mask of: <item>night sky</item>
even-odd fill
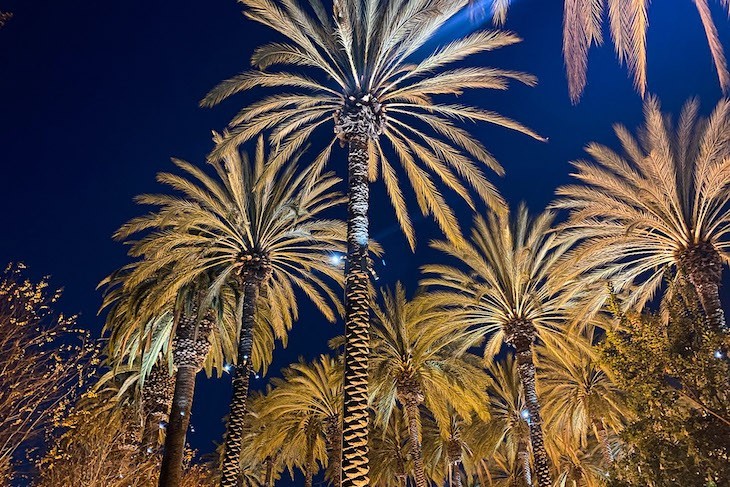
[[[258,93],[237,96],[213,109],[198,109],[198,101],[214,84],[245,69],[254,46],[274,39],[276,34],[244,19],[235,0],[24,1],[0,0],[0,10],[12,10],[16,15],[0,33],[0,204],[2,211],[0,262],[23,261],[34,278],[50,274],[54,285],[65,289],[61,307],[68,313],[81,312],[80,322],[98,332],[103,319],[95,315],[101,299],[94,286],[108,273],[126,262],[125,247],[109,238],[117,227],[143,210],[132,202],[133,195],[160,190],[153,177],[160,170],[172,170],[171,155],[201,164],[212,145],[209,131],[222,129],[237,109],[254,100]],[[525,39],[521,44],[470,58],[469,62],[534,73],[540,79],[537,88],[517,86],[506,92],[467,93],[463,99],[521,121],[550,139],[544,144],[502,129],[478,125],[469,128],[508,170],[505,178],[491,177],[512,205],[524,200],[534,212],[542,209],[552,198],[555,187],[569,181],[569,161],[581,157],[583,145],[592,140],[616,146],[610,125],[619,121],[633,128],[641,121],[642,99],[635,93],[626,69],[617,65],[611,44],[592,50],[589,65],[589,83],[582,101],[577,107],[569,103],[561,54],[562,2],[558,0],[515,0],[506,26]],[[699,17],[691,0],[662,0],[653,2],[650,12],[648,80],[651,92],[660,96],[664,110],[677,113],[688,96],[699,95],[706,114],[721,95]],[[415,218],[419,242],[416,256],[410,252],[398,229],[380,183],[373,190],[371,235],[384,245],[386,265],[378,268],[382,283],[404,282],[413,291],[421,264],[441,258],[427,247],[428,240],[439,236],[431,220]],[[201,454],[210,453],[222,437],[231,379],[207,380],[200,376],[189,441]],[[287,350],[276,351],[273,373],[300,356],[311,358],[327,350],[327,339],[342,332],[342,325],[329,325],[310,306],[304,305]],[[434,40],[440,44],[485,24],[462,17],[451,23]],[[716,1],[712,3],[722,42],[730,51],[730,23]],[[466,229],[472,218],[466,206],[449,193]],[[335,151],[333,167],[342,172],[345,150]]]

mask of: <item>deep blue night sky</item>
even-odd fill
[[[235,0],[158,0],[100,1],[0,0],[0,9],[15,11],[15,16],[0,33],[0,206],[2,210],[0,262],[23,261],[34,277],[51,274],[53,283],[66,289],[61,305],[66,312],[81,312],[81,322],[98,331],[103,320],[95,315],[101,298],[94,288],[101,278],[126,262],[124,247],[109,238],[118,225],[142,211],[131,202],[133,195],[160,190],[153,177],[158,170],[172,170],[171,155],[201,164],[211,147],[210,129],[221,130],[237,108],[254,99],[255,94],[239,96],[212,110],[198,108],[197,102],[216,83],[246,68],[253,48],[276,35],[243,18]],[[634,92],[627,71],[616,63],[611,44],[592,50],[589,65],[589,85],[579,106],[569,104],[561,56],[562,2],[558,0],[515,0],[507,27],[524,37],[524,43],[473,58],[469,62],[532,72],[540,78],[538,88],[516,87],[507,92],[469,93],[463,98],[521,121],[550,138],[545,144],[505,130],[479,125],[472,130],[506,167],[507,177],[495,181],[512,205],[524,200],[536,212],[551,200],[555,187],[569,181],[569,161],[582,156],[582,147],[592,139],[615,146],[611,125],[619,121],[633,128],[641,121],[641,98]],[[721,96],[698,15],[691,0],[657,0],[651,5],[649,39],[649,89],[662,99],[664,110],[677,113],[688,96],[700,95],[706,114]],[[427,249],[427,241],[438,234],[431,220],[418,220],[419,254],[410,254],[379,184],[373,191],[372,235],[385,246],[387,266],[379,270],[384,283],[401,280],[414,289],[419,265],[439,257]],[[202,453],[210,453],[223,434],[222,418],[228,405],[229,380],[199,380],[189,442]],[[329,325],[307,305],[285,351],[277,351],[273,372],[302,356],[310,358],[327,350],[327,339],[341,332],[341,325]],[[437,40],[442,42],[480,26],[466,18],[450,24]],[[725,48],[730,50],[730,23],[716,1],[712,6]],[[456,202],[465,228],[472,219],[464,205]],[[342,163],[345,151],[335,152],[335,163]]]

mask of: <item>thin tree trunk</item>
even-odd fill
[[[409,432],[410,450],[411,456],[413,463],[413,472],[416,487],[426,487],[426,480],[419,431],[420,414],[418,406],[420,401],[411,398],[406,400],[404,406],[408,423]]]
[[[369,224],[368,217],[369,191],[367,175],[368,167],[368,140],[364,131],[349,136],[348,177],[349,192],[347,237],[348,251],[346,264],[345,307],[345,339],[343,437],[342,486],[347,487],[365,487],[369,485],[368,444],[369,418],[368,409],[368,371],[370,300],[368,284],[368,254]]]
[[[529,424],[530,438],[535,466],[535,472],[539,487],[550,487],[552,484],[550,472],[550,462],[544,444],[544,438],[540,413],[540,407],[536,391],[535,374],[535,366],[533,360],[533,354],[531,346],[526,349],[518,350],[517,355],[518,371],[523,387],[527,407],[529,414]]]
[[[167,430],[164,453],[159,481],[159,487],[178,487],[181,482],[186,435],[189,424],[195,386],[195,378],[199,368],[188,365],[178,366],[171,415]]]
[[[597,433],[598,440],[602,446],[603,452],[603,458],[607,465],[612,464],[614,459],[613,454],[609,440],[609,435],[607,430],[602,422],[594,419],[593,421],[594,427]]]
[[[233,390],[230,403],[227,430],[224,443],[224,455],[221,470],[220,487],[237,487],[240,470],[240,458],[244,433],[247,410],[247,401],[251,371],[251,357],[253,345],[253,332],[256,308],[256,304],[260,289],[260,281],[256,276],[248,275],[243,282],[243,302],[241,332],[237,352],[238,356],[232,382]]]
[[[313,436],[317,433],[314,431],[310,431],[312,432],[307,432],[307,437],[305,465],[305,487],[312,487],[313,483],[314,467],[315,463],[314,458],[314,445],[316,438]]]
[[[266,465],[265,482],[265,487],[273,487],[273,472],[274,464],[273,459],[269,456],[267,456],[265,461]]]
[[[327,444],[328,464],[327,473],[330,483],[335,487],[341,487],[342,483],[341,471],[342,453],[342,430],[340,418],[337,416],[327,418],[326,432],[327,436]]]
[[[447,448],[447,453],[449,462],[451,469],[450,481],[453,486],[457,487],[461,487],[462,483],[460,466],[462,461],[462,447],[459,430],[452,430],[451,438],[449,440]]]
[[[530,459],[530,455],[527,447],[527,443],[523,440],[519,440],[518,445],[517,459],[518,463],[521,467],[524,480],[526,485],[529,487],[533,485],[532,481],[532,477]]]

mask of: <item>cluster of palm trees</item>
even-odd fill
[[[652,97],[645,102],[646,121],[636,137],[623,126],[616,129],[622,152],[592,143],[586,150],[593,160],[575,162],[577,184],[560,188],[552,209],[532,217],[523,206],[511,211],[480,165],[501,174],[501,165],[465,128],[468,122],[487,122],[542,138],[527,127],[491,110],[444,101],[469,89],[506,89],[510,81],[535,84],[532,75],[490,67],[463,67],[465,58],[519,42],[514,34],[499,30],[478,31],[422,54],[434,32],[467,4],[466,0],[336,0],[331,10],[316,0],[243,0],[246,17],[278,31],[287,40],[258,46],[251,59],[253,68],[215,87],[202,103],[208,107],[245,90],[265,88],[274,92],[244,107],[215,141],[206,169],[175,159],[180,174],[162,173],[157,177],[172,193],[140,196],[138,202],[154,210],[125,224],[115,236],[129,243],[134,262],[104,280],[111,370],[131,372],[126,390],[139,390],[146,424],[141,454],[157,455],[164,435],[160,486],[178,486],[197,372],[232,372],[233,390],[220,467],[220,486],[234,486],[246,479],[270,485],[284,469],[302,469],[309,485],[322,464],[333,486],[402,485],[469,481],[548,486],[558,477],[597,479],[616,453],[611,441],[623,418],[620,396],[590,353],[595,327],[607,327],[602,312],[609,282],[626,307],[640,307],[655,297],[667,275],[688,279],[699,295],[710,327],[726,328],[718,291],[730,241],[730,102],[722,100],[707,119],[701,118],[697,101],[689,101],[675,125]],[[433,216],[445,238],[430,244],[444,254],[445,263],[423,266],[422,289],[411,298],[401,285],[376,295],[372,281],[372,255],[382,251],[369,237],[368,203],[371,184],[382,179],[403,233],[414,250],[417,242],[401,181],[405,174],[423,216]],[[298,299],[310,300],[330,322],[344,316],[343,354],[293,365],[263,394],[249,398],[249,376],[269,366],[276,340],[283,340],[297,319]],[[465,200],[475,213],[471,234],[465,237],[436,180]],[[347,195],[337,192],[340,179],[324,169],[340,157],[347,170]],[[311,158],[303,149],[327,128],[334,136]],[[347,203],[347,221],[335,219],[339,205]],[[335,143],[347,148],[347,166],[336,151]],[[567,221],[556,223],[556,210],[567,210]],[[344,254],[344,272],[330,257]],[[515,357],[496,360],[508,345]],[[241,147],[256,138],[251,157]]]

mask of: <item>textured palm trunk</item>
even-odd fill
[[[462,483],[460,466],[462,461],[462,445],[459,430],[455,429],[452,433],[447,446],[447,452],[450,469],[450,482],[453,487],[461,487]]]
[[[161,424],[169,423],[169,415],[175,388],[175,376],[170,374],[167,365],[158,363],[152,369],[145,382],[142,392],[143,406],[145,414],[145,420],[142,439],[142,445],[144,452],[151,455],[159,452]]]
[[[314,453],[314,449],[316,438],[316,430],[313,428],[309,428],[307,435],[305,467],[305,487],[312,487],[315,466]]]
[[[347,237],[348,247],[346,266],[345,305],[346,309],[345,324],[344,397],[342,483],[343,487],[365,487],[369,485],[368,444],[369,419],[368,408],[368,368],[369,342],[370,299],[368,285],[368,252],[369,224],[368,217],[369,191],[367,175],[368,167],[367,137],[361,133],[349,137],[348,178],[349,189]]]
[[[242,321],[237,353],[237,363],[235,368],[232,382],[233,390],[229,408],[229,415],[224,445],[224,454],[221,469],[220,487],[237,487],[240,470],[240,461],[247,409],[247,402],[251,370],[251,357],[253,346],[253,332],[256,309],[256,304],[260,290],[261,277],[251,272],[244,276],[242,288],[243,294]]]
[[[721,282],[722,262],[720,255],[710,243],[701,243],[687,248],[678,254],[679,262],[696,291],[701,304],[705,312],[709,326],[718,330],[726,330],[725,318],[719,295],[719,286]]]
[[[594,419],[593,422],[595,430],[596,430],[598,439],[602,447],[603,453],[603,458],[607,466],[613,463],[614,458],[609,439],[609,434],[603,423],[603,422]]]
[[[517,461],[522,470],[522,476],[524,480],[525,485],[529,487],[533,485],[532,482],[532,476],[531,469],[530,456],[526,442],[522,440],[518,441]],[[516,480],[519,477],[515,477]]]
[[[341,471],[342,453],[342,428],[339,416],[334,416],[327,419],[326,429],[327,441],[326,445],[327,447],[328,462],[327,475],[330,482],[334,487],[341,487],[342,483]]]
[[[265,480],[265,487],[273,487],[273,477],[274,463],[273,459],[269,456],[267,456],[265,462],[266,467]]]
[[[172,406],[165,441],[165,446],[159,481],[159,487],[177,487],[181,484],[186,435],[189,424],[194,395],[196,374],[201,368],[211,346],[209,339],[214,324],[209,314],[198,323],[197,307],[193,309],[182,317],[178,324],[175,338],[173,342],[173,359],[177,368]]]
[[[404,408],[408,425],[409,435],[410,453],[413,464],[413,471],[415,487],[426,487],[427,484],[425,474],[419,428],[420,420],[419,404],[423,401],[423,397],[421,393],[414,388],[410,391],[405,393],[399,393],[399,400]]]
[[[537,483],[539,487],[550,487],[552,484],[550,470],[550,462],[545,448],[540,411],[540,407],[536,390],[535,369],[532,347],[536,336],[536,329],[532,323],[522,320],[518,320],[508,324],[506,328],[506,342],[515,348],[519,375],[525,396],[526,405],[529,415],[528,422]]]

